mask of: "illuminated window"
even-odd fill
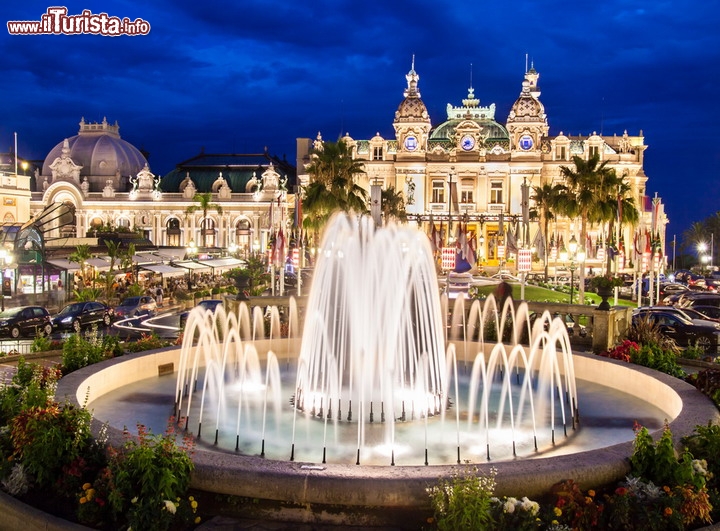
[[[461,193],[460,200],[461,203],[474,203],[473,185],[471,180],[463,180],[462,183]]]
[[[445,184],[443,180],[434,180],[432,183],[432,203],[445,203],[444,195],[445,197]]]
[[[373,148],[373,160],[383,160],[383,150],[382,146],[378,146]]]
[[[494,204],[498,204],[503,203],[503,186],[501,181],[491,182],[490,199],[490,203]]]

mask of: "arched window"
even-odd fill
[[[169,218],[166,223],[167,245],[172,246],[181,246],[180,237],[181,233],[180,222],[177,218]]]
[[[12,213],[8,212],[7,212],[4,217],[3,221],[7,223],[11,223],[15,222],[15,219]]]
[[[252,240],[252,230],[250,221],[246,219],[240,219],[236,225],[236,233],[235,242],[241,253],[247,256],[250,252]]]
[[[203,247],[216,247],[216,236],[215,223],[212,218],[204,218],[201,223],[201,239]]]

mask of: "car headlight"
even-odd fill
[[[0,320],[0,326],[6,326],[10,323],[9,322],[8,320]]]
[[[71,322],[73,318],[72,316],[62,318],[59,322],[65,324],[66,324]]]

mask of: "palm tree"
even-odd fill
[[[82,288],[85,286],[86,278],[86,271],[85,273],[86,261],[92,256],[90,250],[89,245],[78,245],[75,251],[68,256],[68,258],[70,261],[78,263],[80,266],[83,284]]]
[[[533,217],[538,217],[540,222],[541,234],[545,242],[543,259],[544,267],[544,276],[546,283],[548,279],[548,257],[549,225],[550,221],[555,218],[554,210],[557,210],[566,190],[565,186],[561,184],[555,184],[545,183],[545,185],[533,187],[533,194],[531,197],[535,204]]]
[[[212,202],[212,192],[206,192],[204,193],[196,193],[193,200],[199,204],[188,206],[185,211],[185,215],[190,215],[198,211],[202,211],[201,227],[203,231],[203,238],[202,242],[204,246],[208,246],[204,231],[205,229],[204,225],[208,217],[208,210],[215,210],[218,214],[222,214],[223,212],[221,205]]]
[[[707,243],[707,232],[708,232],[705,221],[700,222],[694,222],[687,230],[683,232],[682,239],[682,247],[685,251],[696,252],[700,243]]]
[[[361,162],[353,159],[351,149],[343,140],[336,143],[326,141],[321,148],[313,150],[311,154],[312,162],[307,166],[306,170],[313,180],[304,190],[304,196],[302,200],[303,220],[303,227],[313,232],[317,236],[333,213],[337,211],[352,211],[363,214],[368,212],[368,193],[355,182],[358,176],[365,173]]]
[[[609,226],[609,234],[614,234],[615,227],[615,223],[619,221],[619,233],[623,235],[623,226],[627,224],[634,226],[639,222],[640,215],[632,195],[632,189],[629,183],[622,177],[615,176],[615,180],[610,175],[606,183],[605,190],[606,194],[602,201],[599,210],[602,214],[599,220],[601,222],[607,222]],[[611,257],[609,253],[607,254],[606,270],[609,275],[611,269]],[[612,193],[616,190],[615,194]]]
[[[111,289],[112,287],[112,281],[115,275],[114,270],[117,261],[120,257],[121,253],[119,241],[108,240],[104,240],[104,243],[107,248],[107,253],[110,260],[110,264],[109,269],[105,276],[106,284],[106,297],[109,301],[112,295]]]
[[[609,196],[613,196],[617,199],[617,191],[611,187],[617,185],[617,177],[613,168],[607,167],[607,160],[599,165],[599,155],[595,155],[586,160],[578,156],[573,157],[574,168],[560,166],[561,174],[565,179],[567,190],[562,207],[563,213],[570,218],[581,218],[580,242],[586,242],[588,224],[604,220],[607,213],[607,200]],[[584,303],[584,281],[585,275],[584,268],[580,268],[578,297],[580,305]]]
[[[404,198],[401,192],[395,190],[394,186],[389,186],[388,188],[381,191],[381,211],[386,223],[393,219],[402,222],[407,221],[407,213],[405,209],[405,203]]]

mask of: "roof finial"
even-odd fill
[[[525,69],[525,73],[529,72],[528,71],[528,54],[526,53]]]
[[[473,88],[473,65],[474,64],[470,63],[470,88]]]
[[[414,66],[415,56],[414,54],[412,55],[411,70],[414,71]]]

